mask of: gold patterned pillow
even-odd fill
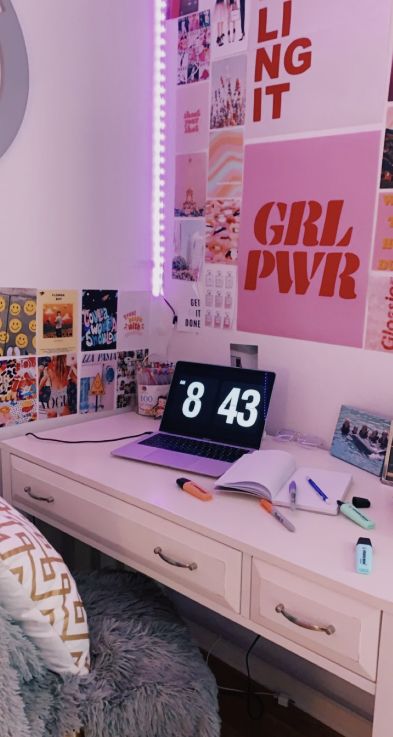
[[[0,603],[21,626],[38,648],[48,668],[58,673],[87,674],[89,666],[89,639],[86,613],[79,595],[75,581],[62,558],[33,524],[4,500],[0,497]]]

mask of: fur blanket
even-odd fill
[[[0,607],[0,737],[64,737],[64,733],[84,727],[86,737],[218,737],[220,732],[216,683],[183,623],[175,613],[171,604],[154,582],[140,574],[113,571],[95,573],[77,577],[78,587],[88,614],[91,642],[92,668],[88,677],[69,676],[62,678],[46,669],[33,645]]]

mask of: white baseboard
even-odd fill
[[[253,680],[270,690],[285,693],[294,701],[297,707],[325,725],[345,737],[372,737],[372,722],[323,694],[319,691],[299,681],[292,676],[258,658],[253,658],[252,674]],[[241,673],[246,674],[244,651],[237,645],[224,639],[220,639],[212,653],[225,663]],[[187,621],[194,638],[199,646],[208,652],[217,638],[217,634],[188,619]]]

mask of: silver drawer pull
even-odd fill
[[[24,488],[24,492],[26,493],[32,498],[39,501],[44,501],[48,503],[53,503],[54,501],[54,497],[50,496],[47,497],[36,495],[33,493],[30,486],[25,486]]]
[[[182,568],[186,568],[192,571],[197,569],[197,563],[194,562],[190,563],[183,563],[176,560],[164,554],[161,547],[154,547],[154,553],[167,563],[173,566],[181,567]]]
[[[284,605],[280,602],[275,608],[276,612],[283,615],[286,619],[300,627],[315,631],[325,632],[327,635],[331,635],[335,633],[335,627],[332,625],[317,625],[306,622],[299,619],[295,616],[286,611]]]

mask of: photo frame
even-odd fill
[[[390,430],[388,439],[388,443],[384,461],[383,466],[381,478],[382,482],[386,484],[393,485],[393,420],[390,426]]]
[[[377,476],[381,475],[387,449],[391,420],[374,414],[364,410],[343,405],[340,410],[330,449],[330,454]]]

